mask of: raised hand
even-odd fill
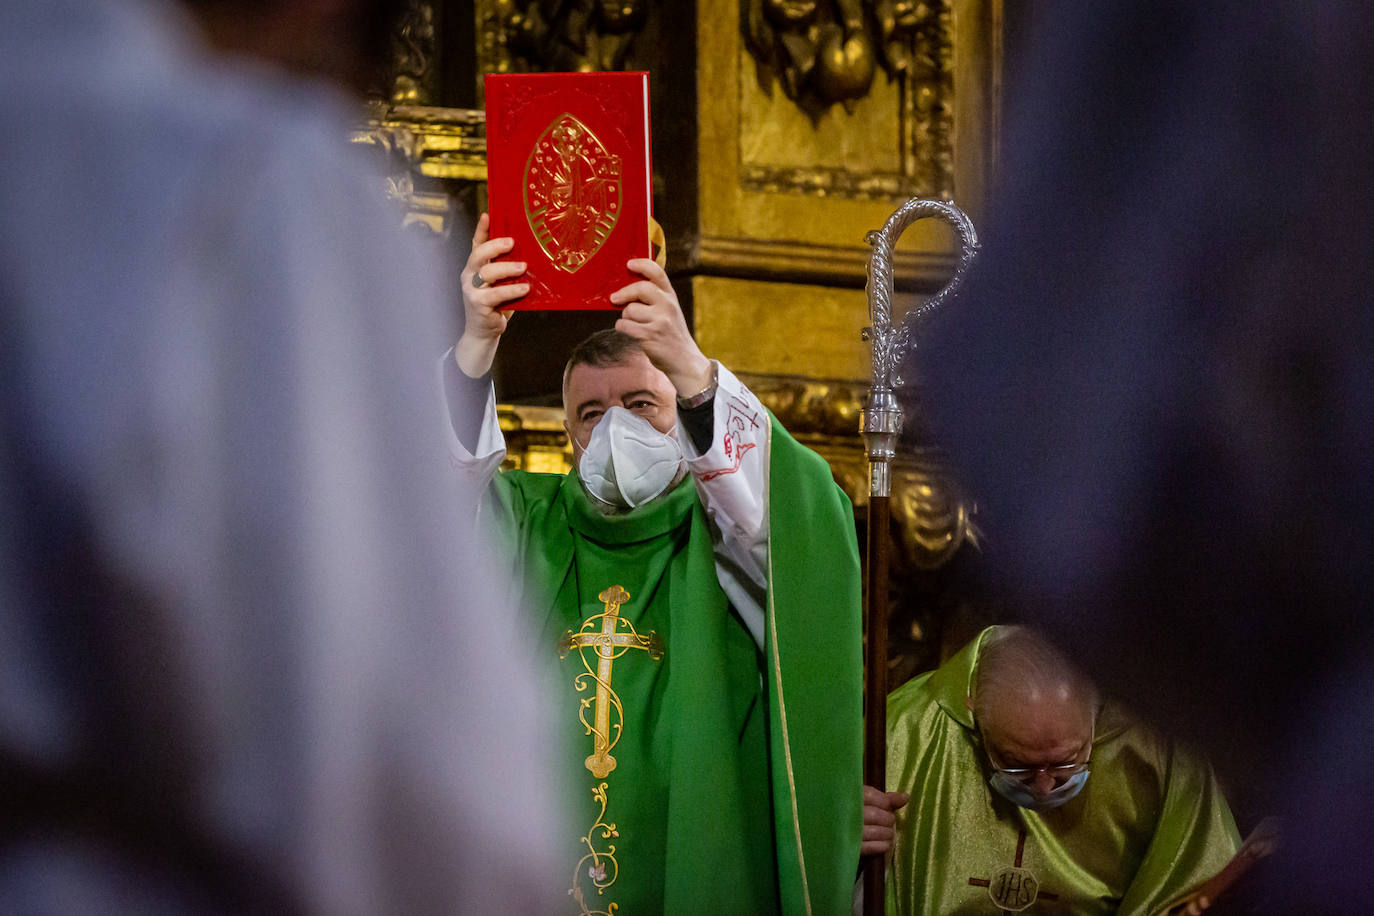
[[[712,381],[712,363],[700,350],[687,327],[677,296],[663,268],[650,259],[630,259],[627,269],[645,278],[614,291],[609,297],[612,304],[624,306],[615,328],[639,341],[650,362],[667,376],[680,397],[689,397],[707,388]]]
[[[506,328],[512,313],[499,308],[521,297],[529,291],[529,283],[494,284],[522,276],[528,266],[523,262],[494,260],[513,248],[513,239],[508,237],[489,239],[489,216],[483,212],[474,231],[471,251],[461,275],[461,289],[465,314],[464,331],[455,348],[455,357],[461,370],[471,378],[479,378],[490,370],[500,339]]]

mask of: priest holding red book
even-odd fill
[[[648,258],[630,259],[624,268],[636,279],[608,294],[619,317],[574,350],[563,376],[563,398],[574,467],[567,475],[498,471],[505,453],[489,373],[513,303],[528,293],[527,260],[502,259],[516,243],[510,238],[491,238],[483,215],[462,278],[466,325],[460,341],[443,362],[458,472],[490,482],[478,519],[486,532],[506,538],[511,580],[551,669],[511,674],[548,681],[557,710],[549,745],[566,776],[568,913],[847,913],[858,859],[861,824],[860,578],[852,507],[821,457],[796,442],[732,373],[698,349],[664,268]]]

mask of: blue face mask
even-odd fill
[[[995,771],[989,780],[990,785],[998,794],[1018,806],[1037,811],[1047,810],[1059,807],[1073,798],[1080,792],[1090,773],[1090,770],[1082,770],[1045,795],[1036,795],[1025,784],[1001,771]]]

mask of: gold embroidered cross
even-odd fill
[[[604,605],[603,611],[584,620],[578,633],[566,632],[559,643],[559,658],[564,657],[570,649],[577,649],[586,670],[574,679],[576,689],[583,693],[593,681],[596,685],[594,696],[581,699],[579,718],[593,738],[593,752],[584,762],[596,779],[604,778],[615,769],[616,759],[609,753],[619,740],[623,727],[623,708],[619,697],[611,687],[612,662],[631,649],[645,650],[651,659],[660,660],[664,653],[663,641],[654,630],[643,636],[636,632],[632,624],[619,615],[619,609],[631,596],[620,585],[613,585],[597,595]],[[593,708],[593,720],[589,723],[586,716],[588,708]],[[594,667],[588,657],[588,648],[596,662]],[[616,721],[611,722],[613,711]]]

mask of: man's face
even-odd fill
[[[1029,697],[1011,707],[994,707],[986,711],[979,724],[989,762],[995,769],[1012,770],[1027,768],[1034,770],[1020,781],[1038,797],[1043,797],[1065,781],[1072,773],[1055,773],[1052,768],[1067,768],[1084,763],[1089,759],[1093,732],[1093,712],[1091,705],[1071,696],[1042,696]]]
[[[620,406],[646,419],[660,432],[669,433],[677,422],[675,390],[665,374],[653,366],[643,352],[631,352],[621,363],[600,367],[582,364],[574,367],[569,377],[564,397],[565,429],[572,443],[574,464],[578,463],[595,427],[610,406]]]

